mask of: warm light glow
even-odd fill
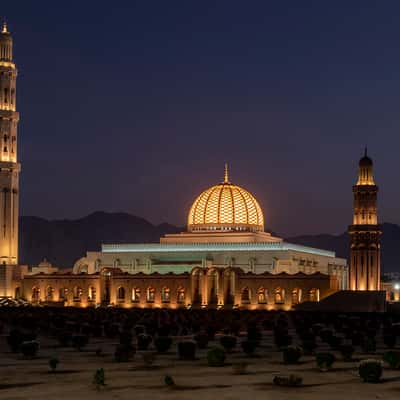
[[[3,22],[2,31],[2,33],[8,33],[7,27],[7,23],[5,22]]]
[[[1,61],[0,62],[0,67],[6,67],[8,68],[15,69],[15,64],[13,62]]]
[[[396,290],[399,290],[400,288],[400,284],[398,283],[397,282],[394,286],[395,291]]]
[[[257,201],[249,192],[238,186],[234,185],[229,182],[228,168],[226,164],[224,178],[222,183],[214,186],[201,193],[194,202],[190,210],[188,218],[188,231],[231,231],[233,230],[238,231],[243,230],[260,231],[264,231],[264,222],[263,213]]]

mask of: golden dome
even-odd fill
[[[188,231],[264,231],[264,222],[263,213],[256,199],[246,190],[229,182],[228,175],[228,170],[226,165],[225,170],[225,178],[223,182],[208,189],[201,193],[194,202],[190,210],[188,218]]]

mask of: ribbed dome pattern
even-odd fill
[[[257,201],[249,192],[242,188],[225,181],[206,190],[197,197],[190,210],[188,218],[188,231],[230,231],[235,230],[260,231],[264,231],[264,222],[262,210]]]

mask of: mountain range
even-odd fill
[[[43,218],[28,216],[20,217],[19,253],[20,264],[36,265],[46,257],[54,265],[60,267],[72,267],[75,261],[85,255],[86,251],[99,251],[102,243],[133,243],[158,242],[160,237],[164,234],[182,232],[184,228],[168,224],[154,225],[142,218],[126,213],[107,213],[98,211],[79,219],[73,220],[47,220]],[[308,235],[285,238],[286,241],[313,247],[335,251],[338,257],[348,258],[349,252],[349,241],[348,236],[346,232],[339,235],[324,234]],[[392,272],[400,269],[397,262],[397,251],[400,245],[400,226],[395,224],[383,223],[382,250],[382,263],[384,272]]]

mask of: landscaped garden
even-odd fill
[[[0,399],[88,399],[97,397],[127,399],[157,399],[161,398],[182,399],[285,399],[289,398],[320,399],[348,398],[357,399],[375,398],[396,399],[400,397],[400,316],[391,314],[343,314],[222,310],[187,310],[103,308],[93,309],[26,307],[2,307],[0,311]]]

